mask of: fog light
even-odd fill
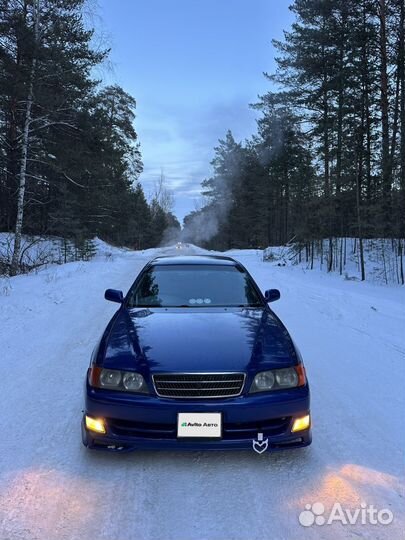
[[[85,418],[86,428],[91,431],[93,431],[97,433],[105,434],[106,432],[104,421],[103,419],[97,419],[86,415]]]
[[[304,430],[309,428],[310,426],[310,416],[308,413],[308,415],[298,418],[295,419],[293,424],[292,431],[292,432],[296,432]]]

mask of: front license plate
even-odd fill
[[[177,428],[177,436],[180,438],[221,438],[222,434],[222,417],[221,413],[178,413]]]

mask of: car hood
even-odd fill
[[[296,353],[291,339],[287,331],[278,318],[268,309],[263,308],[247,309],[214,308],[132,309],[121,308],[116,315],[104,341],[102,354],[104,367],[122,369],[139,370],[143,372],[172,372],[243,371],[284,367],[297,363]]]

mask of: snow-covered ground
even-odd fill
[[[365,274],[366,280],[373,283],[388,284],[401,284],[405,265],[405,239],[363,239],[363,247]],[[314,256],[307,252],[304,246],[294,242],[288,245],[267,247],[264,251],[264,258],[272,262],[283,266],[288,265],[298,266],[305,270],[313,269],[328,272],[329,240],[326,239],[314,242]],[[359,242],[357,238],[336,238],[332,238],[333,254],[331,271],[340,275],[347,280],[361,281],[361,272]]]
[[[335,276],[262,262],[262,253],[254,250],[229,252],[247,266],[262,288],[280,288],[283,297],[273,307],[289,328],[305,359],[312,390],[313,445],[306,449],[259,455],[253,452],[142,452],[120,455],[89,452],[81,445],[79,424],[81,415],[83,384],[91,350],[116,307],[102,298],[105,287],[127,289],[143,265],[156,254],[171,252],[170,248],[137,252],[110,249],[90,261],[49,267],[35,274],[0,281],[0,400],[1,422],[0,453],[0,540],[246,540],[371,538],[395,540],[404,538],[405,522],[404,483],[405,427],[405,289],[398,287],[385,287],[343,280]],[[363,503],[394,512],[394,520],[390,525],[344,524],[301,526],[297,518],[306,505],[320,502],[326,507],[325,516],[336,501],[345,509],[356,510]]]
[[[20,262],[26,271],[31,270],[36,270],[52,264],[62,264],[79,260],[90,260],[93,256],[109,258],[114,253],[121,253],[127,249],[113,247],[96,237],[91,240],[86,240],[80,245],[64,238],[55,236],[35,236],[23,235],[21,245]],[[1,262],[10,263],[12,258],[14,243],[14,233],[0,232],[0,271],[1,269]]]

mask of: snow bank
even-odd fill
[[[74,243],[73,241],[54,236],[37,236],[23,235],[21,249],[21,255],[20,259],[23,270],[25,271],[55,264],[61,264],[81,260],[89,260],[93,258],[99,259],[112,259],[114,255],[121,254],[129,249],[113,247],[97,237],[91,240],[87,240],[80,244]],[[13,251],[14,241],[14,233],[0,233],[0,260],[6,265],[10,263]]]
[[[367,239],[363,241],[366,280],[377,284],[401,284],[401,258],[399,241],[391,239]],[[314,256],[312,257],[311,251],[304,246],[297,243],[293,243],[283,246],[273,246],[266,248],[263,252],[263,260],[278,266],[295,266],[305,270],[310,269],[327,272],[328,266],[329,240],[325,239],[321,242],[314,243]],[[357,238],[333,238],[333,253],[332,272],[340,274],[347,280],[361,280],[359,243]],[[402,268],[405,268],[405,261],[404,250],[405,240],[401,239],[402,251]]]

